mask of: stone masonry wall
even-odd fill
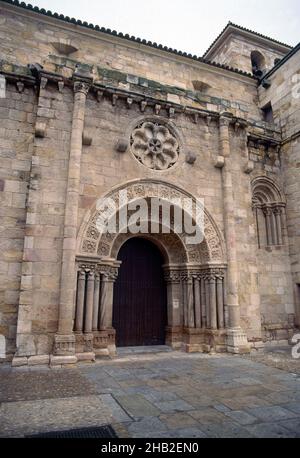
[[[252,73],[251,51],[258,51],[265,57],[265,70],[269,70],[275,66],[275,59],[281,59],[286,54],[259,43],[247,39],[243,36],[238,34],[231,34],[220,47],[210,57],[210,59],[218,63],[228,65],[242,70],[246,72]]]
[[[299,50],[286,63],[270,76],[271,87],[267,90],[260,87],[260,102],[262,105],[271,101],[273,109],[274,121],[282,130],[283,147],[281,152],[284,190],[287,201],[287,224],[289,239],[289,245],[291,264],[293,279],[294,301],[296,305],[297,322],[300,326],[300,234],[299,230],[300,226],[300,211],[299,207],[300,191],[300,141],[299,137],[300,123],[300,67]]]
[[[90,91],[87,97],[83,134],[91,140],[91,145],[83,144],[78,222],[78,232],[87,213],[99,198],[110,192],[113,187],[138,178],[159,179],[181,187],[195,196],[204,198],[206,206],[224,236],[224,213],[221,169],[214,166],[220,153],[220,129],[218,115],[225,112],[248,121],[253,134],[278,138],[274,127],[263,122],[260,108],[266,100],[262,92],[260,105],[255,79],[192,61],[92,31],[88,31],[33,13],[20,11],[0,3],[0,30],[6,39],[0,41],[2,57],[1,70],[12,82],[11,75],[30,75],[26,64],[41,63],[48,72],[55,72],[55,78],[36,80],[36,88],[7,83],[7,96],[0,100],[0,195],[1,203],[0,244],[0,334],[6,337],[8,358],[14,353],[17,321],[18,317],[18,356],[48,355],[52,352],[53,336],[57,331],[64,221],[74,97],[71,81],[62,78],[71,78],[78,68],[92,74],[99,90]],[[260,340],[262,316],[264,325],[276,325],[280,331],[295,313],[292,292],[288,246],[279,251],[258,251],[252,203],[251,181],[257,176],[268,176],[285,189],[288,202],[287,219],[295,284],[297,277],[300,245],[297,224],[300,217],[297,207],[299,175],[294,162],[299,152],[297,141],[282,151],[283,176],[279,159],[274,167],[249,155],[246,129],[238,122],[230,130],[230,149],[232,157],[239,278],[239,293],[243,325],[251,341]],[[165,172],[152,170],[139,163],[129,149],[124,153],[117,152],[116,144],[119,139],[129,139],[132,131],[144,117],[163,119],[173,125],[180,139],[180,157],[177,164]],[[79,50],[71,56],[58,55],[51,43],[66,39]],[[140,103],[130,99],[130,93],[157,100],[142,112]],[[206,110],[206,118],[182,107]],[[205,91],[195,89],[195,81],[209,84]],[[193,166],[185,160],[190,152],[197,158]],[[250,159],[255,162],[253,173],[245,172]],[[128,97],[112,97],[119,90],[128,92]],[[175,103],[178,110],[170,115],[168,103]],[[103,96],[100,87],[112,90]],[[275,99],[274,106],[277,121],[277,103]],[[282,119],[288,110],[284,104]],[[291,107],[288,124],[294,113]]]
[[[15,84],[7,84],[5,98],[0,98],[0,117],[1,121],[0,130],[0,334],[6,337],[6,354],[12,354],[15,350],[15,342],[20,289],[20,283],[24,244],[24,236],[26,217],[26,203],[27,199],[33,150],[34,129],[36,114],[36,94],[32,89],[26,88],[20,94]]]

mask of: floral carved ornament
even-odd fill
[[[179,145],[175,137],[169,129],[168,127],[154,122],[147,121],[139,125],[133,132],[131,136],[131,146],[134,156],[144,165],[153,170],[166,170],[173,166],[177,161],[179,157]]]

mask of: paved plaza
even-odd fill
[[[120,353],[119,358],[67,369],[31,368],[12,369],[7,365],[0,366],[0,437],[21,437],[37,433],[111,424],[121,438],[202,438],[211,437],[229,438],[271,437],[288,438],[300,437],[300,360],[292,372],[276,368],[276,361],[289,360],[286,350],[265,353],[265,357],[245,357],[222,355],[185,354],[157,348],[147,352],[134,350]]]

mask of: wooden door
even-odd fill
[[[114,291],[113,326],[116,331],[116,344],[119,347],[138,346],[165,345],[165,330],[167,323],[167,297],[162,266],[164,261],[160,252],[156,246],[147,240],[140,238],[133,238],[126,242],[120,250],[118,258],[122,263]]]

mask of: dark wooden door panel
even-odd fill
[[[122,263],[120,270],[118,279],[115,285],[114,294],[113,326],[116,330],[116,340],[117,346],[135,346],[160,345],[165,343],[165,329],[167,322],[167,304],[166,289],[162,266],[164,261],[161,254],[156,246],[147,240],[140,238],[134,238],[125,243],[121,249],[118,258]]]

